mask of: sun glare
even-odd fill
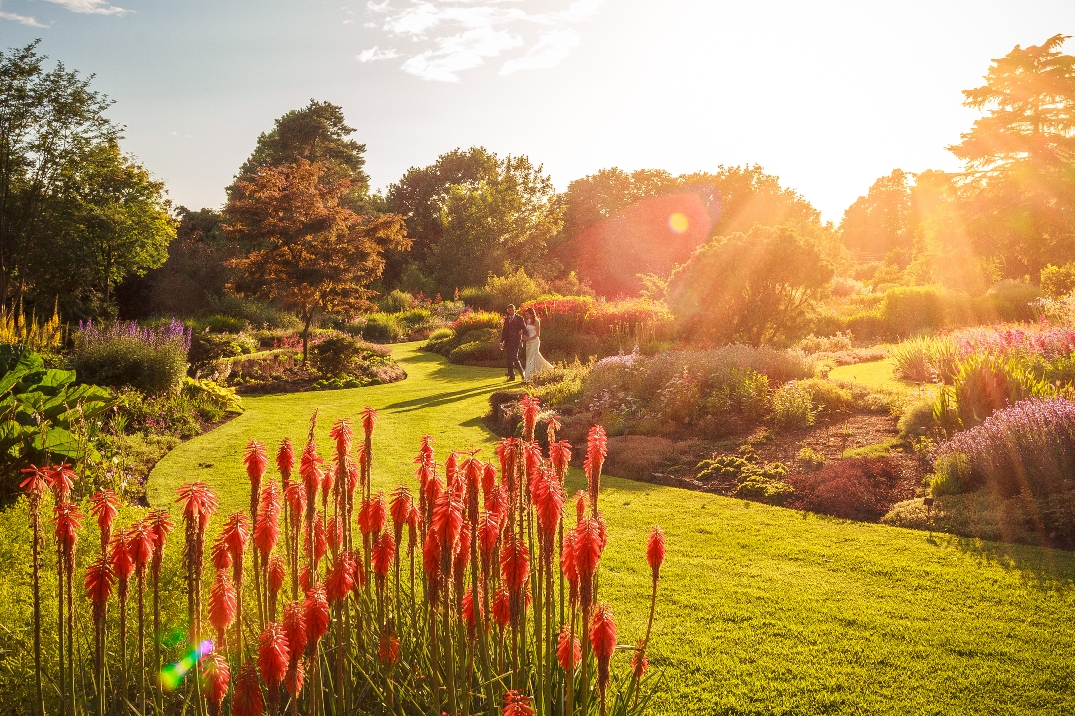
[[[684,213],[676,212],[671,214],[668,220],[668,226],[670,230],[677,234],[681,234],[687,231],[689,227],[689,222],[688,218]]]

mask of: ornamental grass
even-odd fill
[[[523,438],[502,439],[491,464],[471,452],[450,452],[440,464],[429,436],[417,447],[417,491],[401,485],[389,494],[373,491],[375,410],[364,410],[359,436],[345,418],[332,425],[333,455],[320,457],[314,440],[316,412],[301,453],[285,437],[272,461],[267,446],[251,439],[243,459],[251,491],[248,509],[222,516],[213,489],[196,481],[178,489],[186,618],[179,662],[162,663],[160,592],[165,543],[174,526],[167,510],[153,509],[131,525],[117,526],[117,495],[100,490],[90,500],[102,539],[79,576],[75,556],[81,514],[69,497],[75,475],[65,466],[33,468],[23,485],[30,497],[34,563],[35,702],[26,709],[37,714],[186,714],[216,716],[321,716],[349,714],[629,715],[644,711],[655,685],[647,657],[665,548],[663,531],[654,527],[644,556],[653,575],[647,628],[632,645],[623,644],[610,606],[600,600],[600,565],[609,536],[600,507],[600,485],[607,440],[601,426],[590,430],[584,462],[588,489],[568,499],[564,484],[573,446],[554,439],[546,456],[533,434],[542,409],[536,399],[526,398]],[[41,526],[40,507],[52,491],[59,602],[53,635],[40,611],[40,557],[48,539]],[[58,674],[43,674],[40,651],[57,648]],[[81,579],[82,597],[76,600],[75,579]]]

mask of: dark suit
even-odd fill
[[[507,374],[509,378],[514,379],[515,375],[515,370],[517,367],[521,376],[523,373],[523,368],[519,358],[519,352],[522,342],[521,333],[525,328],[525,320],[517,313],[510,318],[505,315],[501,338],[506,356]]]

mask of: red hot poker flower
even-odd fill
[[[616,645],[617,633],[611,610],[607,604],[601,603],[596,609],[590,625],[590,639],[598,666],[598,684],[601,697],[603,703],[610,675],[609,666]]]
[[[211,556],[214,569],[219,570],[230,568],[233,564],[233,560],[230,552],[227,543],[221,539],[222,534],[217,536],[211,551]]]
[[[581,522],[586,513],[588,494],[584,491],[577,492],[575,497],[576,501],[576,523]]]
[[[397,636],[393,632],[386,635],[382,634],[379,640],[378,656],[382,664],[389,665],[395,664],[399,660],[400,642]]]
[[[258,665],[263,680],[270,689],[278,688],[286,675],[290,661],[290,650],[287,638],[280,624],[271,621],[266,626],[259,639],[258,660]]]
[[[58,502],[54,508],[54,534],[66,560],[73,570],[74,550],[78,540],[78,531],[81,527],[80,520],[84,517],[76,504],[68,502]]]
[[[353,435],[349,419],[345,418],[339,418],[333,425],[330,431],[330,436],[336,441],[337,456],[349,453],[352,447]]]
[[[283,555],[275,555],[269,560],[268,571],[268,581],[270,593],[274,595],[278,594],[282,588],[286,577],[285,562]]]
[[[244,454],[244,461],[247,473],[249,479],[253,490],[256,491],[260,489],[261,482],[266,470],[268,463],[268,458],[265,446],[257,440],[251,439],[247,445]]]
[[[454,484],[457,478],[458,468],[458,456],[456,452],[452,451],[447,458],[445,465],[445,474],[446,484],[450,487]]]
[[[463,620],[467,627],[469,637],[472,639],[476,636],[476,624],[483,619],[482,600],[482,592],[479,590],[479,595],[477,600],[475,600],[471,588],[467,587],[461,602],[461,608]]]
[[[317,491],[320,487],[322,478],[322,471],[320,466],[323,462],[323,459],[318,457],[316,451],[316,446],[311,442],[306,445],[303,452],[300,463],[300,475],[306,490],[306,498],[311,501],[316,500]]]
[[[218,570],[209,594],[208,607],[209,620],[212,626],[218,631],[218,646],[223,643],[225,633],[235,621],[237,605],[236,591],[232,581],[225,570]]]
[[[119,590],[122,596],[126,594],[128,581],[134,570],[134,562],[131,558],[126,535],[121,532],[114,536],[111,544],[110,557],[112,568],[119,582]]]
[[[118,514],[118,508],[120,503],[118,495],[113,490],[103,489],[97,491],[91,498],[91,514],[97,521],[102,537],[102,544],[106,544],[110,540],[113,523]]]
[[[210,716],[222,716],[222,704],[227,692],[230,679],[230,670],[226,659],[218,652],[212,652],[202,658],[201,675],[204,693]]]
[[[306,646],[307,638],[305,615],[302,603],[298,601],[292,601],[285,606],[283,611],[282,628],[291,650],[292,662],[298,661]]]
[[[285,678],[285,687],[293,699],[297,698],[304,684],[305,672],[304,664],[305,660],[301,658],[293,658],[292,663]]]
[[[155,542],[151,527],[144,521],[139,521],[131,526],[127,534],[128,548],[136,569],[140,574],[144,574],[154,556]]]
[[[87,567],[84,582],[84,590],[92,605],[93,619],[98,622],[104,618],[107,602],[112,592],[114,580],[114,575],[107,555],[102,554],[97,557],[95,561]]]
[[[408,554],[412,554],[416,545],[417,537],[421,530],[421,524],[422,520],[417,506],[412,504],[409,512],[407,521],[408,535],[408,544],[407,546]]]
[[[370,503],[369,522],[371,533],[376,536],[380,534],[384,529],[387,519],[387,502],[384,492],[379,492],[375,495],[373,495]]]
[[[211,516],[216,513],[218,505],[217,497],[208,485],[203,482],[194,482],[182,485],[177,491],[177,501],[183,505],[183,518],[189,524],[194,524],[200,531],[205,529]]]
[[[456,487],[449,487],[438,498],[434,509],[432,527],[441,540],[442,570],[446,576],[450,570],[450,561],[454,553],[457,540],[462,527],[463,519],[463,507],[460,490]]]
[[[482,493],[486,502],[496,486],[497,480],[497,471],[495,467],[492,463],[486,463],[484,467],[482,478]]]
[[[327,632],[329,624],[329,606],[323,585],[316,585],[312,591],[307,594],[304,606],[304,613],[308,638],[315,642],[321,639]]]
[[[564,537],[561,564],[561,570],[569,585],[569,598],[571,604],[577,604],[579,596],[579,576],[576,561],[575,536],[575,532],[571,531],[566,533]]]
[[[326,583],[326,592],[330,603],[340,602],[348,596],[354,584],[354,560],[347,552],[341,551],[336,558]]]
[[[232,707],[232,716],[262,716],[264,709],[264,702],[258,679],[256,668],[252,659],[248,659],[246,663],[242,668],[238,677]]]
[[[546,470],[541,470],[532,484],[533,490],[532,499],[538,515],[539,531],[543,541],[547,548],[555,543],[557,529],[562,515],[564,495],[558,479]]]
[[[565,624],[562,628],[558,637],[557,654],[557,659],[561,669],[570,674],[581,663],[581,643],[568,626]]]
[[[492,608],[494,620],[501,629],[505,628],[510,624],[511,614],[511,598],[509,593],[506,588],[501,588],[495,592]]]
[[[285,489],[290,485],[290,478],[293,471],[295,462],[294,451],[290,438],[285,437],[282,441],[278,450],[276,458],[276,462],[279,473],[280,472]]]
[[[502,712],[502,716],[534,716],[533,703],[533,699],[517,691],[511,690],[505,693],[505,703]]]
[[[558,479],[562,482],[567,471],[572,455],[572,447],[570,442],[563,440],[551,444],[549,447],[550,460],[556,472]]]
[[[53,465],[48,471],[47,480],[58,502],[65,502],[69,499],[70,493],[78,476],[71,470],[69,464]]]
[[[233,563],[241,564],[244,552],[250,536],[249,517],[243,512],[237,512],[228,517],[218,538],[220,542],[226,545]]]
[[[665,557],[665,537],[662,529],[658,526],[654,526],[650,533],[647,548],[647,560],[651,569],[652,577],[655,584],[659,579],[660,569]]]
[[[262,491],[254,534],[254,542],[264,561],[273,549],[279,537],[280,530],[279,523],[279,516],[281,510],[279,488],[274,480],[270,480],[266,488]]]
[[[372,436],[378,417],[378,412],[369,406],[366,406],[362,413],[362,420],[364,435],[367,440]]]
[[[607,436],[603,427],[596,425],[590,429],[587,440],[587,452],[584,467],[587,477],[592,510],[596,513],[598,502],[601,472],[607,452]]]
[[[389,508],[393,524],[395,538],[398,544],[402,535],[403,527],[406,523],[410,514],[412,505],[412,501],[410,493],[406,486],[400,485],[392,494]]]
[[[501,577],[508,590],[514,594],[518,594],[525,588],[529,575],[529,552],[525,544],[520,538],[510,535],[506,535],[501,550]]]
[[[291,482],[285,490],[285,499],[288,505],[291,520],[297,524],[301,521],[306,510],[307,504],[307,499],[306,486],[300,482]]]
[[[580,582],[580,594],[581,600],[584,605],[592,602],[592,591],[593,579],[602,552],[600,526],[597,519],[591,518],[584,518],[576,527],[574,531],[574,556]]]
[[[389,573],[395,552],[395,543],[391,533],[384,532],[373,547],[372,556],[372,564],[377,582],[378,588],[383,588],[385,579]]]
[[[636,648],[632,657],[631,666],[632,671],[637,679],[641,679],[648,668],[648,659],[646,653],[645,646],[646,646],[644,637],[640,637],[637,643]]]
[[[526,440],[533,440],[534,432],[539,415],[541,411],[541,404],[538,399],[529,395],[525,395],[520,402],[524,424],[524,434]]]

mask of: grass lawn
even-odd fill
[[[821,714],[846,713],[953,714],[1072,712],[1075,640],[1067,626],[1074,605],[1075,556],[1068,553],[988,543],[838,520],[686,491],[607,478],[600,499],[611,530],[601,581],[602,597],[612,603],[623,643],[633,643],[644,627],[649,574],[642,555],[648,526],[659,522],[666,530],[669,546],[654,637],[654,664],[666,674],[654,714]],[[330,422],[341,415],[355,416],[366,403],[381,411],[375,442],[374,480],[385,489],[412,478],[411,460],[423,432],[434,435],[441,460],[449,448],[479,448],[491,458],[495,439],[480,423],[489,394],[504,383],[499,370],[454,366],[409,344],[395,347],[395,354],[410,376],[402,383],[350,390],[246,398],[247,412],[214,432],[188,442],[167,456],[151,475],[149,497],[154,504],[169,500],[180,483],[199,477],[219,488],[225,510],[241,509],[247,501],[247,485],[240,458],[244,443],[252,436],[274,446],[284,434],[301,444],[313,408],[323,411],[317,434],[327,455]],[[836,369],[864,382],[894,383],[888,361]]]
[[[891,358],[837,367],[832,369],[828,375],[829,379],[834,380],[854,382],[873,387],[931,399],[936,393],[936,386],[931,384],[918,384],[895,377],[894,372],[895,363]]]

